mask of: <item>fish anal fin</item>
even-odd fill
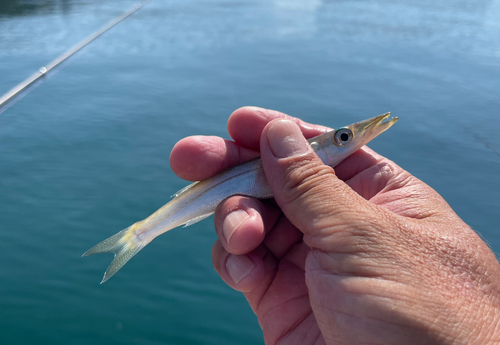
[[[211,213],[205,214],[194,218],[187,222],[183,227],[184,228],[199,222],[207,218],[213,214],[213,212]]]

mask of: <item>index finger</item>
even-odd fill
[[[305,137],[310,138],[328,131],[327,127],[309,124],[301,120],[273,110],[254,107],[243,107],[233,112],[228,121],[228,132],[235,142],[212,136],[193,136],[182,139],[173,147],[170,157],[170,165],[175,174],[184,179],[191,181],[203,180],[221,171],[255,158],[259,156],[259,144],[261,132],[267,123],[277,118],[285,118],[290,119],[299,125]]]
[[[242,107],[233,112],[228,121],[228,132],[235,142],[244,147],[256,150],[260,150],[260,136],[265,126],[270,122],[276,119],[287,119],[293,121],[298,125],[306,139],[328,132],[330,129],[324,126],[307,123],[302,120],[274,110],[255,107]]]

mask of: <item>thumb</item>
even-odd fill
[[[348,243],[341,240],[347,232],[351,235],[365,237],[375,235],[373,227],[378,223],[378,217],[372,205],[360,196],[336,176],[333,168],[324,164],[312,149],[302,134],[300,128],[290,120],[279,119],[269,123],[262,132],[260,145],[262,162],[266,176],[277,203],[287,217],[304,235],[304,241],[311,247],[331,251],[338,245],[347,244],[352,244],[352,236],[347,236]]]

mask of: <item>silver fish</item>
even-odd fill
[[[175,194],[172,200],[147,218],[132,225],[96,245],[82,255],[86,256],[101,253],[112,252],[116,255],[105,273],[101,283],[105,282],[122,267],[136,254],[156,237],[172,229],[182,225],[189,226],[206,218],[213,214],[217,206],[228,197],[234,195],[243,195],[263,199],[269,198],[273,196],[268,184],[260,159],[256,159],[240,165],[223,171],[205,180],[192,183]],[[325,164],[333,167],[377,136],[392,126],[399,119],[396,117],[389,119],[391,113],[386,113],[339,129],[330,131],[308,140],[314,151]]]

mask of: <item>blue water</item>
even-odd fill
[[[0,115],[0,344],[263,344],[260,328],[242,296],[226,287],[212,269],[210,251],[215,238],[211,219],[159,237],[105,285],[98,284],[112,256],[79,257],[87,248],[156,210],[186,183],[173,175],[168,164],[169,151],[180,138],[196,134],[227,136],[225,125],[228,115],[239,106],[254,105],[276,109],[312,122],[338,127],[391,110],[401,121],[370,145],[436,189],[467,222],[500,254],[500,156],[495,153],[500,146],[500,0],[386,1],[277,0],[273,1],[165,1],[155,0],[86,48],[34,90]],[[97,0],[28,2],[0,0],[0,95],[93,32],[134,5],[135,1],[113,0],[103,3]]]

